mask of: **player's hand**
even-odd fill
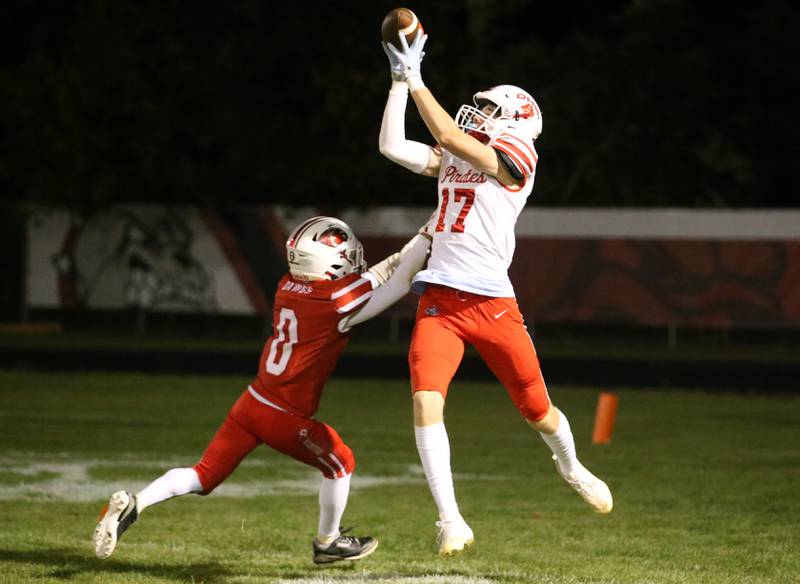
[[[401,64],[404,78],[407,82],[410,79],[415,78],[421,81],[421,62],[425,55],[424,46],[427,40],[428,36],[419,30],[410,46],[408,44],[404,34],[398,33],[399,40],[402,47],[402,51],[390,44],[386,47]]]
[[[393,81],[405,81],[404,70],[404,66],[401,60],[395,56],[395,55],[389,48],[389,44],[385,42],[381,42],[383,49],[386,54],[390,64],[390,74]]]

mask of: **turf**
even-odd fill
[[[800,401],[799,397],[617,389],[621,401],[613,443],[599,447],[589,443],[597,392],[586,388],[550,387],[551,398],[569,415],[582,461],[607,481],[615,495],[615,509],[609,516],[595,516],[556,474],[544,444],[520,419],[502,389],[493,384],[454,383],[448,401],[447,418],[459,505],[476,533],[476,544],[460,556],[441,560],[435,553],[435,508],[422,477],[413,437],[407,382],[335,379],[328,386],[318,417],[332,424],[356,452],[358,465],[344,524],[381,539],[379,550],[361,562],[321,569],[311,563],[311,539],[316,531],[318,473],[265,448],[255,451],[220,489],[209,497],[187,496],[147,509],[108,561],[95,560],[89,540],[99,511],[110,493],[119,488],[137,489],[168,468],[193,464],[248,378],[212,377],[0,372],[0,582],[222,582],[515,583],[800,583],[800,446]]]

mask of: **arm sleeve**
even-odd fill
[[[395,252],[380,262],[372,266],[367,271],[376,279],[376,287],[386,283],[396,269],[401,259],[401,252]]]
[[[511,160],[508,154],[499,150],[494,150],[497,156],[500,163],[506,168],[509,173],[511,177],[517,180],[521,180],[525,177],[522,172],[518,166]]]
[[[403,82],[393,82],[385,107],[379,137],[379,150],[381,154],[396,163],[418,174],[425,170],[429,161],[431,150],[430,146],[417,142],[405,139],[405,114],[408,98],[407,84]]]
[[[400,257],[398,264],[386,283],[375,289],[366,304],[357,312],[340,320],[338,327],[340,332],[346,332],[355,325],[374,317],[404,296],[409,292],[412,278],[425,264],[430,243],[429,239],[419,234],[414,236],[399,253]]]
[[[413,237],[401,250],[390,255],[380,262],[370,267],[367,271],[367,275],[374,279],[376,288],[386,283],[397,268],[400,262],[417,240]],[[436,223],[438,218],[438,209],[435,209],[424,225],[418,231],[419,235],[432,241]]]

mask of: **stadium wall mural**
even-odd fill
[[[517,224],[517,248],[510,272],[522,311],[530,323],[583,323],[698,326],[742,326],[795,327],[800,325],[800,210],[746,211],[678,210],[540,209],[525,209]],[[284,243],[287,232],[297,223],[322,211],[313,208],[241,207],[218,211],[188,207],[122,206],[94,218],[82,219],[61,211],[38,215],[28,225],[27,302],[33,308],[86,308],[109,309],[141,306],[154,311],[257,314],[268,313],[275,285],[285,270]],[[430,215],[430,209],[417,208],[342,209],[334,214],[349,222],[364,243],[367,260],[374,263],[400,247]],[[416,299],[409,295],[391,310],[411,315]]]

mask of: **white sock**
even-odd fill
[[[575,445],[569,422],[564,414],[557,409],[560,416],[560,420],[556,432],[551,434],[539,433],[543,439],[557,458],[560,468],[564,474],[568,474],[578,467],[579,463],[577,458]]]
[[[461,518],[455,496],[450,463],[450,446],[444,423],[440,422],[429,426],[415,426],[416,445],[429,487],[438,509],[440,520],[453,520]]]
[[[350,487],[351,473],[343,477],[334,479],[322,478],[319,494],[319,505],[320,509],[319,524],[317,539],[319,543],[325,544],[330,543],[340,535],[340,522],[347,503]]]
[[[168,471],[163,475],[151,483],[136,495],[137,501],[137,508],[139,512],[152,505],[174,497],[202,491],[202,486],[194,469],[190,468],[176,468]]]

